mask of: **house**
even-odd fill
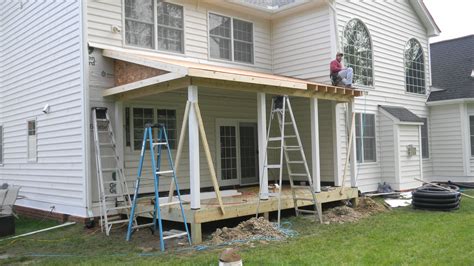
[[[429,37],[438,35],[440,31],[421,0],[385,1],[289,0],[285,1],[131,0],[110,1],[104,0],[72,1],[41,2],[5,1],[0,3],[0,135],[0,181],[21,185],[24,198],[17,205],[33,209],[62,213],[77,217],[93,217],[98,199],[90,125],[91,107],[106,106],[113,119],[124,169],[131,183],[135,179],[143,128],[148,121],[166,123],[173,147],[179,134],[186,101],[199,102],[220,186],[227,187],[257,184],[265,157],[265,131],[272,96],[285,94],[290,96],[317,193],[325,183],[337,187],[343,184],[361,192],[374,191],[382,181],[399,190],[411,189],[421,184],[413,179],[433,175],[433,156],[429,156],[426,102],[430,89]],[[196,123],[190,120],[189,133],[180,167],[180,186],[191,193],[191,209],[197,210],[201,208],[200,191],[212,186],[199,140]],[[345,64],[353,67],[356,90],[332,87],[329,78],[329,63],[338,51],[344,52]],[[349,154],[347,148],[351,114],[355,111],[355,140]],[[346,156],[352,157],[346,183],[343,179]],[[263,171],[264,198],[268,183],[273,177]],[[163,183],[159,190],[166,191],[167,185]]]
[[[430,142],[433,166],[433,174],[429,177],[434,181],[473,182],[473,171],[474,141],[473,137],[474,131],[474,34],[463,37],[439,42],[431,44],[432,84],[436,89],[431,92],[427,102],[430,114],[430,127],[431,135]]]

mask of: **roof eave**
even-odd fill
[[[427,30],[428,36],[431,37],[439,36],[441,32],[440,28],[437,25],[434,19],[425,5],[422,0],[410,0],[411,3],[415,11],[423,23]]]

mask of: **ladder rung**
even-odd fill
[[[280,137],[269,137],[268,141],[280,141],[283,139]]]
[[[305,162],[303,161],[288,161],[289,164],[302,164]]]
[[[116,156],[114,155],[101,155],[101,158],[116,158]]]
[[[111,133],[112,135],[112,132],[101,130],[96,132],[101,133]]]
[[[168,144],[167,142],[157,142],[152,144],[154,145],[153,146],[165,145],[169,145]]]
[[[155,173],[160,175],[164,174],[174,173],[174,171],[172,170],[166,170],[164,171],[159,171]]]
[[[111,143],[100,143],[98,144],[102,147],[115,147],[115,145]]]
[[[180,233],[166,236],[163,237],[164,240],[173,238],[177,238],[182,236],[186,236],[187,234],[187,232],[182,232],[184,233]]]
[[[281,165],[274,164],[272,165],[267,165],[265,166],[269,169],[276,169],[281,168]]]
[[[102,182],[105,184],[109,184],[118,183],[121,181],[116,180],[112,180],[110,181],[106,181]]]
[[[292,125],[294,123],[290,122],[285,122],[284,125]]]
[[[114,193],[116,194],[105,194],[104,196],[109,198],[110,197],[126,197],[126,195],[122,194]]]
[[[284,146],[285,150],[288,151],[299,151],[301,150],[301,146]]]
[[[104,168],[103,167],[102,172],[110,172],[117,171],[117,168]]]
[[[276,150],[277,149],[281,149],[281,147],[267,147],[267,149],[271,149]]]
[[[96,121],[101,122],[110,122],[106,119],[104,119],[96,118]]]
[[[128,223],[129,221],[129,219],[124,219],[122,220],[111,221],[107,223],[109,224],[115,224],[124,223]]]
[[[308,174],[304,173],[291,173],[288,175],[293,176],[308,176]]]
[[[295,138],[298,136],[294,135],[285,135],[285,138]]]
[[[128,209],[132,207],[130,206],[124,205],[126,206],[120,206],[116,207],[106,208],[107,211],[120,210],[124,209]]]
[[[175,202],[170,202],[162,203],[159,205],[160,207],[174,205],[181,203],[178,201],[173,201]]]

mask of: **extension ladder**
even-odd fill
[[[261,174],[262,176],[265,171],[278,171],[279,182],[278,193],[278,218],[277,223],[280,227],[281,207],[281,203],[283,168],[283,160],[285,160],[295,211],[297,216],[303,213],[307,213],[314,214],[316,220],[322,221],[321,205],[318,204],[306,158],[289,99],[288,95],[273,97],[269,122],[267,131],[266,150],[265,160]],[[270,164],[268,158],[268,154],[271,150],[279,152],[278,162],[274,164]],[[311,201],[314,206],[314,210],[301,209],[298,205],[298,201]],[[272,126],[272,121],[276,118],[278,122],[279,136],[271,136]],[[296,191],[308,190],[311,194],[311,198],[298,196]],[[257,216],[259,211],[260,197],[259,198],[257,210]],[[296,186],[295,181],[301,182]],[[268,144],[275,143],[272,145]]]
[[[106,232],[107,237],[114,225],[124,224],[128,223],[128,219],[131,206],[131,200],[126,181],[120,162],[120,158],[116,148],[116,143],[107,109],[103,107],[92,107],[93,129],[93,136],[95,149],[97,177],[100,206],[100,218],[101,230]],[[127,219],[122,219],[121,214],[127,214]]]
[[[130,240],[133,230],[145,227],[152,227],[153,232],[159,231],[161,251],[164,251],[164,240],[174,238],[178,238],[186,235],[191,246],[191,240],[185,215],[178,184],[175,169],[173,162],[167,134],[164,124],[157,124],[153,125],[147,124],[145,127],[139,164],[138,169],[138,173],[135,185],[135,192],[133,200],[126,239],[128,241]],[[147,178],[142,177],[142,171],[146,148],[149,148],[150,154],[152,172],[154,183],[154,202],[153,219],[152,223],[134,225],[133,222],[136,214],[137,203],[140,198],[139,193],[140,181]],[[173,205],[179,205],[183,219],[185,231],[173,230],[165,232],[163,231],[161,214],[161,207],[167,206],[170,207]],[[170,177],[175,186],[177,193],[177,200],[175,201],[160,203],[159,196],[159,183],[162,176]],[[161,169],[162,157],[162,150],[163,146],[166,150],[167,156],[170,169],[165,170]],[[158,128],[158,138],[155,143],[153,139],[153,128]]]

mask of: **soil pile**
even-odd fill
[[[243,222],[233,228],[229,228],[225,227],[217,229],[211,236],[211,241],[215,244],[220,244],[226,242],[238,240],[263,239],[281,239],[286,237],[282,232],[278,230],[267,220],[263,217],[255,218],[255,217]]]
[[[355,222],[361,219],[380,212],[386,211],[385,207],[379,203],[376,202],[370,198],[363,197],[359,199],[357,208],[352,208],[345,206],[341,206],[329,209],[323,213],[323,222],[327,224],[334,223],[338,223]]]

